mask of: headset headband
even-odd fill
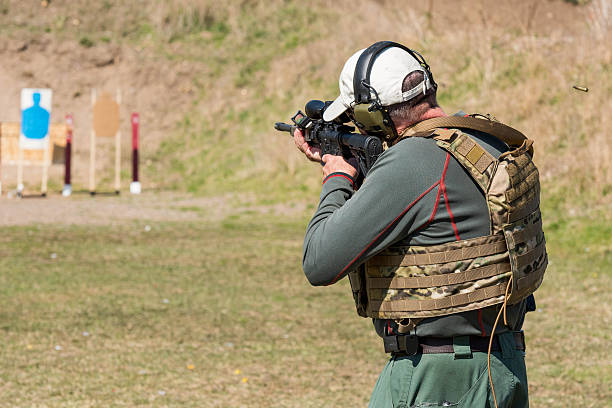
[[[428,65],[423,57],[419,53],[408,48],[401,44],[390,41],[381,41],[375,43],[367,48],[360,56],[356,65],[353,80],[353,86],[356,104],[371,102],[370,77],[373,63],[377,55],[387,48],[396,47],[404,50],[417,60],[425,72],[425,81],[429,80],[434,90],[438,87],[433,78],[433,76]]]

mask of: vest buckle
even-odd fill
[[[402,353],[409,356],[415,355],[418,353],[419,345],[419,341],[417,336],[413,334],[407,335],[399,335],[383,336],[384,347],[385,349],[385,353]]]

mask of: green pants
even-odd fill
[[[465,407],[473,408],[495,407],[489,382],[487,364],[487,353],[470,351],[469,346],[465,346],[465,338],[454,338],[454,353],[426,354],[391,358],[384,368],[376,384],[370,400],[369,408]],[[524,351],[516,350],[511,332],[499,335],[502,351],[491,353],[491,371],[497,402],[499,408],[523,408],[529,406]]]

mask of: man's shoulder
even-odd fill
[[[444,150],[439,147],[436,143],[436,141],[430,138],[420,137],[409,137],[400,141],[388,149],[385,153],[394,156],[400,156],[403,158],[411,158],[416,160],[419,162],[424,162],[431,158],[439,157],[444,155]]]
[[[426,147],[436,146],[435,140],[430,137],[405,137],[390,148],[399,148],[408,146],[421,147],[421,148]]]
[[[430,176],[438,174],[443,167],[446,156],[446,152],[436,144],[435,140],[424,138],[407,138],[400,141],[385,151],[379,158],[372,169],[373,174],[379,175],[391,179],[399,179],[403,184],[407,180],[422,180],[429,183]]]

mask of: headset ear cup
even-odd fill
[[[353,121],[355,125],[369,135],[376,136],[386,141],[393,141],[397,136],[396,128],[386,109],[379,107],[375,109],[370,109],[370,104],[358,104],[353,109]]]
[[[390,116],[387,110],[383,108],[381,110],[383,117],[383,125],[384,123],[386,130],[385,134],[386,132],[385,140],[389,142],[392,141],[398,137],[397,131],[393,121]]]

